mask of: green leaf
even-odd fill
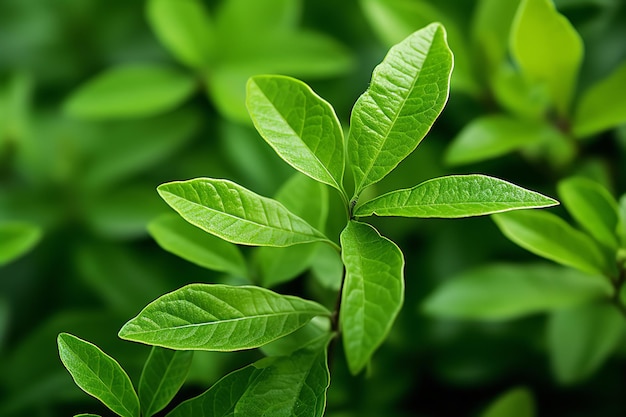
[[[88,413],[84,413],[76,415],[73,417],[100,417],[99,415]]]
[[[328,245],[317,245],[317,249],[311,260],[311,272],[319,283],[325,288],[332,290],[337,291],[341,288],[344,266],[339,253]]]
[[[531,392],[526,387],[517,387],[509,390],[503,394],[500,395],[481,415],[481,417],[533,417],[536,415],[535,410],[535,403]]]
[[[619,244],[615,233],[619,219],[618,210],[618,205],[609,191],[597,182],[581,177],[571,177],[558,183],[558,193],[565,207],[575,220],[592,236],[599,242],[612,250],[616,250]]]
[[[556,10],[552,0],[522,0],[514,21],[511,33],[511,50],[515,60],[525,75],[533,82],[544,83],[548,90],[555,106],[560,115],[564,116],[568,114],[571,100],[577,84],[578,73],[583,57],[583,45],[582,40],[570,22]]]
[[[157,347],[153,347],[144,366],[141,376],[138,390],[143,417],[149,417],[163,409],[174,397],[183,384],[190,367],[193,356],[193,352],[185,351],[174,351]]]
[[[617,348],[624,333],[624,320],[614,306],[607,304],[590,304],[573,309],[565,310],[553,313],[548,322],[547,335],[552,368],[557,380],[563,384],[572,384],[582,381],[598,369],[613,352]]]
[[[340,318],[344,347],[349,368],[352,374],[357,374],[367,365],[374,352],[385,339],[391,328],[396,317],[402,306],[404,295],[404,279],[403,275],[404,259],[401,251],[393,242],[383,237],[371,226],[367,224],[351,221],[341,234],[342,257],[346,270],[345,281],[342,292]]]
[[[359,195],[363,189],[383,178],[414,150],[425,136],[442,110],[448,98],[450,77],[453,59],[452,54],[446,43],[446,34],[442,25],[432,24],[408,36],[405,40],[391,48],[382,63],[375,68],[369,88],[357,101],[352,111],[350,130],[348,138],[348,158],[354,175],[356,187],[355,196]]]
[[[112,411],[123,417],[139,417],[140,413],[139,399],[127,374],[115,360],[100,350],[97,346],[66,333],[60,333],[57,340],[61,360],[72,376],[76,384],[87,393],[98,399]]]
[[[156,65],[135,65],[117,66],[100,74],[83,85],[70,96],[64,104],[64,110],[72,116],[88,119],[130,118],[151,116],[171,110],[183,103],[193,92],[196,87],[196,82],[190,75],[167,67]]]
[[[545,119],[545,115],[550,105],[550,97],[545,85],[534,84],[523,76],[518,70],[508,63],[503,63],[488,80],[495,99],[502,108],[522,119],[528,119],[540,122]]]
[[[446,164],[457,165],[473,163],[501,156],[525,147],[530,144],[540,142],[542,137],[551,135],[552,129],[549,125],[528,120],[520,119],[506,115],[500,114],[480,117],[473,120],[460,131],[448,148],[445,157]]]
[[[8,263],[29,251],[39,242],[42,236],[42,230],[37,226],[21,222],[6,222],[0,224],[0,267]]]
[[[231,274],[237,276],[248,277],[246,262],[237,246],[207,233],[188,223],[176,214],[169,213],[158,217],[148,225],[148,230],[151,235],[162,248],[184,259],[206,268]]]
[[[626,64],[623,64],[606,78],[601,80],[593,85],[583,93],[578,103],[574,117],[572,130],[576,137],[584,137],[593,135],[626,122],[626,98],[621,94],[615,94],[616,91],[620,91],[626,83]]]
[[[262,288],[247,286],[234,287],[223,285],[191,284],[163,296],[148,305],[134,318],[125,324],[119,332],[119,336],[124,339],[174,349],[197,350],[230,351],[259,347],[296,330],[304,325],[315,316],[331,314],[324,307],[314,302],[291,296],[284,296]]]
[[[324,235],[305,221],[292,213],[275,200],[260,196],[239,185],[227,180],[203,178],[167,183],[158,187],[158,191],[162,198],[188,222],[206,231],[232,243],[251,245],[284,247],[296,244],[328,240]]]
[[[201,68],[208,64],[212,55],[214,36],[212,29],[212,23],[207,10],[201,1],[197,0],[149,0],[147,4],[147,18],[153,30],[163,45],[181,62],[193,68]]]
[[[292,333],[261,347],[260,350],[267,356],[285,356],[290,355],[296,351],[306,347],[306,346],[318,343],[328,339],[331,332],[331,324],[329,319],[325,317],[315,317],[309,323]]]
[[[611,270],[610,266],[599,248],[592,239],[585,234],[573,228],[563,220],[552,213],[530,210],[496,214],[492,218],[505,236],[523,248],[538,255],[564,265],[573,267],[592,274],[603,274]]]
[[[617,234],[620,238],[622,248],[626,249],[626,194],[623,194],[619,201],[619,220],[617,228]]]
[[[588,275],[573,269],[547,264],[529,264],[525,265],[503,264],[493,264],[465,272],[451,279],[438,288],[424,301],[423,308],[426,313],[436,316],[470,319],[505,320],[517,318],[526,315],[574,306],[611,295],[612,289],[608,282],[601,277]]]
[[[354,216],[367,216],[375,214],[382,216],[457,218],[483,215],[521,209],[547,207],[557,205],[557,201],[537,193],[496,178],[480,175],[455,175],[432,179],[424,182],[410,189],[393,191],[371,200],[356,208]]]
[[[227,42],[237,42],[253,36],[264,36],[274,31],[285,31],[295,27],[299,18],[302,5],[300,0],[259,0],[252,2],[248,0],[229,0],[222,3],[217,13],[216,28],[222,39]]]
[[[332,106],[317,95],[304,83],[292,78],[280,76],[254,76],[247,82],[247,106],[256,128],[269,145],[288,163],[296,169],[314,179],[337,189],[343,193],[342,181],[344,170],[344,142],[342,129]]]

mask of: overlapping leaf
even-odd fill
[[[348,140],[348,158],[354,175],[356,186],[355,195],[358,196],[363,189],[383,178],[416,148],[429,130],[442,110],[448,98],[450,75],[453,61],[452,54],[447,45],[444,28],[438,24],[432,24],[409,36],[403,41],[391,48],[384,60],[373,72],[370,87],[357,101],[352,111],[350,130]]]
[[[499,179],[482,175],[457,175],[437,178],[426,181],[410,189],[393,191],[376,198],[356,208],[355,216],[368,216],[374,214],[381,216],[425,217],[456,218],[483,215],[520,209],[548,207],[559,203],[550,198]]]
[[[403,276],[404,258],[399,248],[391,241],[383,237],[371,226],[367,224],[351,221],[341,234],[342,257],[346,270],[345,281],[342,292],[340,319],[345,353],[350,371],[355,375],[366,366],[374,352],[384,340],[392,327],[394,321],[402,306],[404,294],[404,281]]]
[[[161,297],[148,305],[134,318],[125,324],[119,333],[120,338],[173,349],[228,351],[247,349],[261,346],[298,329],[314,317],[331,314],[324,307],[314,302],[291,296],[284,296],[262,288],[248,286],[234,287],[222,285],[198,284],[191,284]]]
[[[0,223],[0,266],[4,265],[27,252],[34,247],[41,238],[42,232],[37,226],[26,223],[18,222],[7,222],[5,223]]]

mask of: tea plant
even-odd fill
[[[408,189],[395,190],[361,203],[367,188],[385,177],[420,144],[447,102],[453,60],[443,26],[435,23],[415,32],[391,49],[381,64],[374,70],[369,88],[353,106],[347,140],[332,106],[315,94],[305,83],[285,76],[261,75],[252,77],[247,84],[247,107],[257,131],[285,162],[314,181],[297,177],[279,192],[281,201],[264,197],[226,179],[202,178],[167,183],[158,187],[159,194],[184,220],[213,237],[198,241],[197,229],[183,229],[168,217],[153,224],[153,232],[171,250],[228,273],[253,279],[236,245],[260,246],[266,248],[313,247],[322,243],[341,256],[343,270],[334,307],[291,295],[283,295],[260,286],[192,283],[152,301],[119,331],[120,338],[154,346],[139,381],[138,394],[120,364],[90,343],[64,332],[58,336],[60,358],[79,386],[122,417],[149,416],[166,406],[184,381],[190,356],[186,351],[201,350],[222,352],[261,348],[268,356],[225,376],[204,393],[182,403],[169,412],[167,416],[285,415],[322,416],[326,406],[326,391],[330,383],[329,355],[337,349],[336,341],[340,339],[349,370],[355,376],[363,371],[387,336],[404,302],[404,256],[398,246],[361,219],[372,215],[426,218],[458,218],[557,205],[557,201],[497,178],[480,175],[453,175],[431,179]],[[338,238],[322,232],[325,215],[323,191],[302,193],[302,190],[323,190],[326,185],[338,192],[344,208],[343,229]],[[293,271],[308,267],[309,257],[303,255],[291,260]],[[346,169],[355,181],[352,193],[347,193]],[[287,207],[310,213],[300,217]]]

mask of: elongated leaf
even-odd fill
[[[76,417],[100,417],[99,415],[88,413],[82,413],[84,414],[80,414],[73,416]]]
[[[499,396],[481,415],[481,417],[535,417],[535,403],[531,392],[527,388],[519,387],[510,390]]]
[[[445,28],[438,24],[432,24],[408,36],[404,41],[391,48],[382,63],[374,70],[369,88],[357,101],[352,111],[350,131],[348,139],[348,159],[351,165],[356,185],[355,195],[358,196],[364,188],[378,181],[384,177],[415,149],[430,129],[446,103],[449,91],[449,83],[453,59],[446,42]]]
[[[505,115],[494,115],[476,118],[462,129],[448,148],[445,156],[446,164],[455,165],[473,163],[501,156],[535,143],[540,142],[543,137],[550,133],[551,126],[528,120],[520,119]]]
[[[558,381],[564,384],[572,384],[581,381],[598,369],[617,347],[624,333],[624,319],[614,307],[608,304],[591,304],[575,308],[553,313],[548,323],[548,342],[552,367],[554,373]]]
[[[209,269],[226,272],[238,276],[244,277],[248,276],[246,262],[237,246],[207,233],[188,223],[175,213],[161,215],[147,226],[152,236],[162,248],[191,262]]]
[[[200,178],[187,181],[166,183],[158,187],[158,191],[162,198],[188,222],[206,231],[232,243],[251,245],[284,247],[296,244],[328,240],[324,235],[299,217],[293,214],[277,201],[260,196],[230,181],[217,179]]]
[[[127,374],[115,360],[100,350],[97,346],[66,333],[61,333],[58,337],[58,347],[61,360],[72,376],[77,385],[84,391],[98,399],[114,412],[123,417],[139,417],[140,413],[139,399]]]
[[[404,296],[404,279],[403,274],[404,260],[400,249],[391,241],[379,235],[375,228],[367,224],[351,221],[341,234],[342,257],[346,270],[345,282],[343,286],[340,317],[344,347],[349,368],[352,374],[357,374],[367,365],[374,352],[387,336],[402,305]]]
[[[304,325],[315,316],[330,314],[324,307],[314,302],[291,296],[284,296],[262,288],[248,286],[234,287],[223,285],[191,284],[159,298],[143,309],[138,315],[123,326],[119,333],[120,338],[173,349],[198,350],[231,351],[259,347],[296,330]]]
[[[366,216],[374,214],[381,216],[426,217],[455,218],[483,215],[521,209],[547,207],[557,205],[557,201],[537,193],[496,178],[480,175],[458,175],[435,178],[424,182],[410,189],[393,191],[367,202],[355,210],[355,216]]]
[[[617,228],[617,234],[620,238],[622,248],[626,249],[626,194],[623,194],[619,201],[619,220]]]
[[[585,234],[573,228],[559,217],[551,213],[531,210],[496,214],[492,218],[505,236],[523,248],[538,255],[564,265],[573,267],[592,274],[603,274],[611,269],[599,248],[592,239]]]
[[[189,369],[193,356],[193,352],[187,351],[176,351],[157,347],[153,347],[149,356],[144,366],[141,376],[138,390],[143,417],[149,417],[161,410],[171,401],[183,384]]]
[[[200,0],[149,0],[147,4],[147,16],[153,30],[159,39],[179,61],[191,67],[201,68],[210,62],[214,41],[214,35],[212,31],[212,23],[207,11]]]
[[[618,213],[618,205],[609,191],[598,183],[581,177],[572,177],[562,181],[558,185],[559,196],[568,211],[579,224],[598,241],[614,251],[619,245],[615,232],[619,220]]]
[[[575,136],[580,137],[584,137],[592,135],[626,122],[626,98],[621,94],[615,94],[615,91],[620,91],[626,83],[626,64],[623,64],[607,77],[598,82],[585,91],[579,101],[574,118],[574,121],[572,129]]]
[[[190,75],[167,67],[155,65],[128,65],[112,68],[100,74],[83,85],[68,98],[64,105],[64,110],[72,116],[89,119],[126,118],[151,116],[173,109],[179,105],[191,95],[195,87],[195,81]]]
[[[423,308],[428,313],[436,316],[474,319],[507,320],[530,314],[565,308],[610,296],[612,289],[608,282],[602,277],[588,275],[573,269],[552,265],[537,264],[533,265],[493,264],[463,273],[449,280],[426,299]]]
[[[575,90],[579,69],[583,56],[583,44],[581,38],[569,21],[556,10],[552,0],[522,0],[516,15],[511,33],[511,47],[512,53],[517,63],[527,77],[534,81],[545,84],[558,111],[563,116],[568,113],[571,99]]]
[[[33,248],[39,241],[42,235],[42,231],[37,226],[21,222],[8,222],[0,224],[0,266],[4,265],[24,254]]]
[[[254,76],[247,82],[247,106],[255,126],[261,135],[284,160],[298,170],[316,180],[329,185],[341,191],[344,168],[344,142],[342,129],[332,106],[317,95],[304,83],[292,78],[281,76]]]

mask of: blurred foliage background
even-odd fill
[[[272,196],[294,171],[274,154],[247,122],[243,98],[245,79],[256,73],[278,73],[300,77],[336,108],[339,118],[347,125],[351,105],[366,88],[372,70],[392,44],[435,19],[445,24],[456,60],[450,99],[443,114],[418,150],[377,187],[377,192],[409,187],[440,174],[473,172],[493,175],[555,197],[556,181],[575,174],[592,177],[618,196],[626,191],[626,128],[608,129],[585,138],[517,148],[477,160],[455,161],[449,148],[464,127],[480,117],[501,113],[516,114],[519,97],[494,99],[495,60],[508,61],[508,28],[518,0],[502,0],[501,28],[480,14],[495,1],[358,0],[207,0],[200,3],[205,17],[215,23],[201,47],[210,49],[201,63],[190,55],[172,53],[172,38],[154,29],[159,13],[142,1],[4,0],[0,3],[0,223],[29,230],[26,255],[3,263],[0,241],[0,416],[60,416],[100,407],[74,385],[57,356],[56,335],[65,330],[95,343],[121,363],[136,380],[150,349],[116,339],[121,325],[157,296],[191,282],[237,282],[237,278],[196,266],[161,249],[149,235],[146,226],[160,214],[171,212],[154,190],[162,182],[204,176],[232,179],[262,195]],[[488,217],[463,220],[376,219],[378,230],[399,244],[406,256],[407,295],[403,311],[388,341],[376,355],[367,375],[351,378],[339,353],[334,357],[327,415],[332,416],[476,416],[498,395],[513,387],[525,386],[535,398],[539,416],[626,416],[626,342],[592,375],[574,384],[560,384],[551,373],[545,338],[545,315],[495,322],[441,319],[423,314],[421,303],[436,287],[471,268],[496,261],[531,263],[538,259],[507,241]],[[557,9],[568,18],[582,38],[585,51],[575,96],[619,67],[626,59],[626,3],[620,0],[556,0]],[[181,399],[202,391],[222,375],[261,355],[253,352],[197,354]],[[85,85],[108,71],[129,66],[153,68],[153,79],[144,73],[126,80],[127,85],[101,87],[95,105],[79,95]],[[335,295],[303,272],[297,280],[279,285],[276,290],[331,302]],[[327,228],[338,237],[332,204]],[[485,49],[482,36],[494,36],[496,47]],[[190,12],[188,25],[202,24],[201,16]],[[142,81],[152,87],[141,90]]]

